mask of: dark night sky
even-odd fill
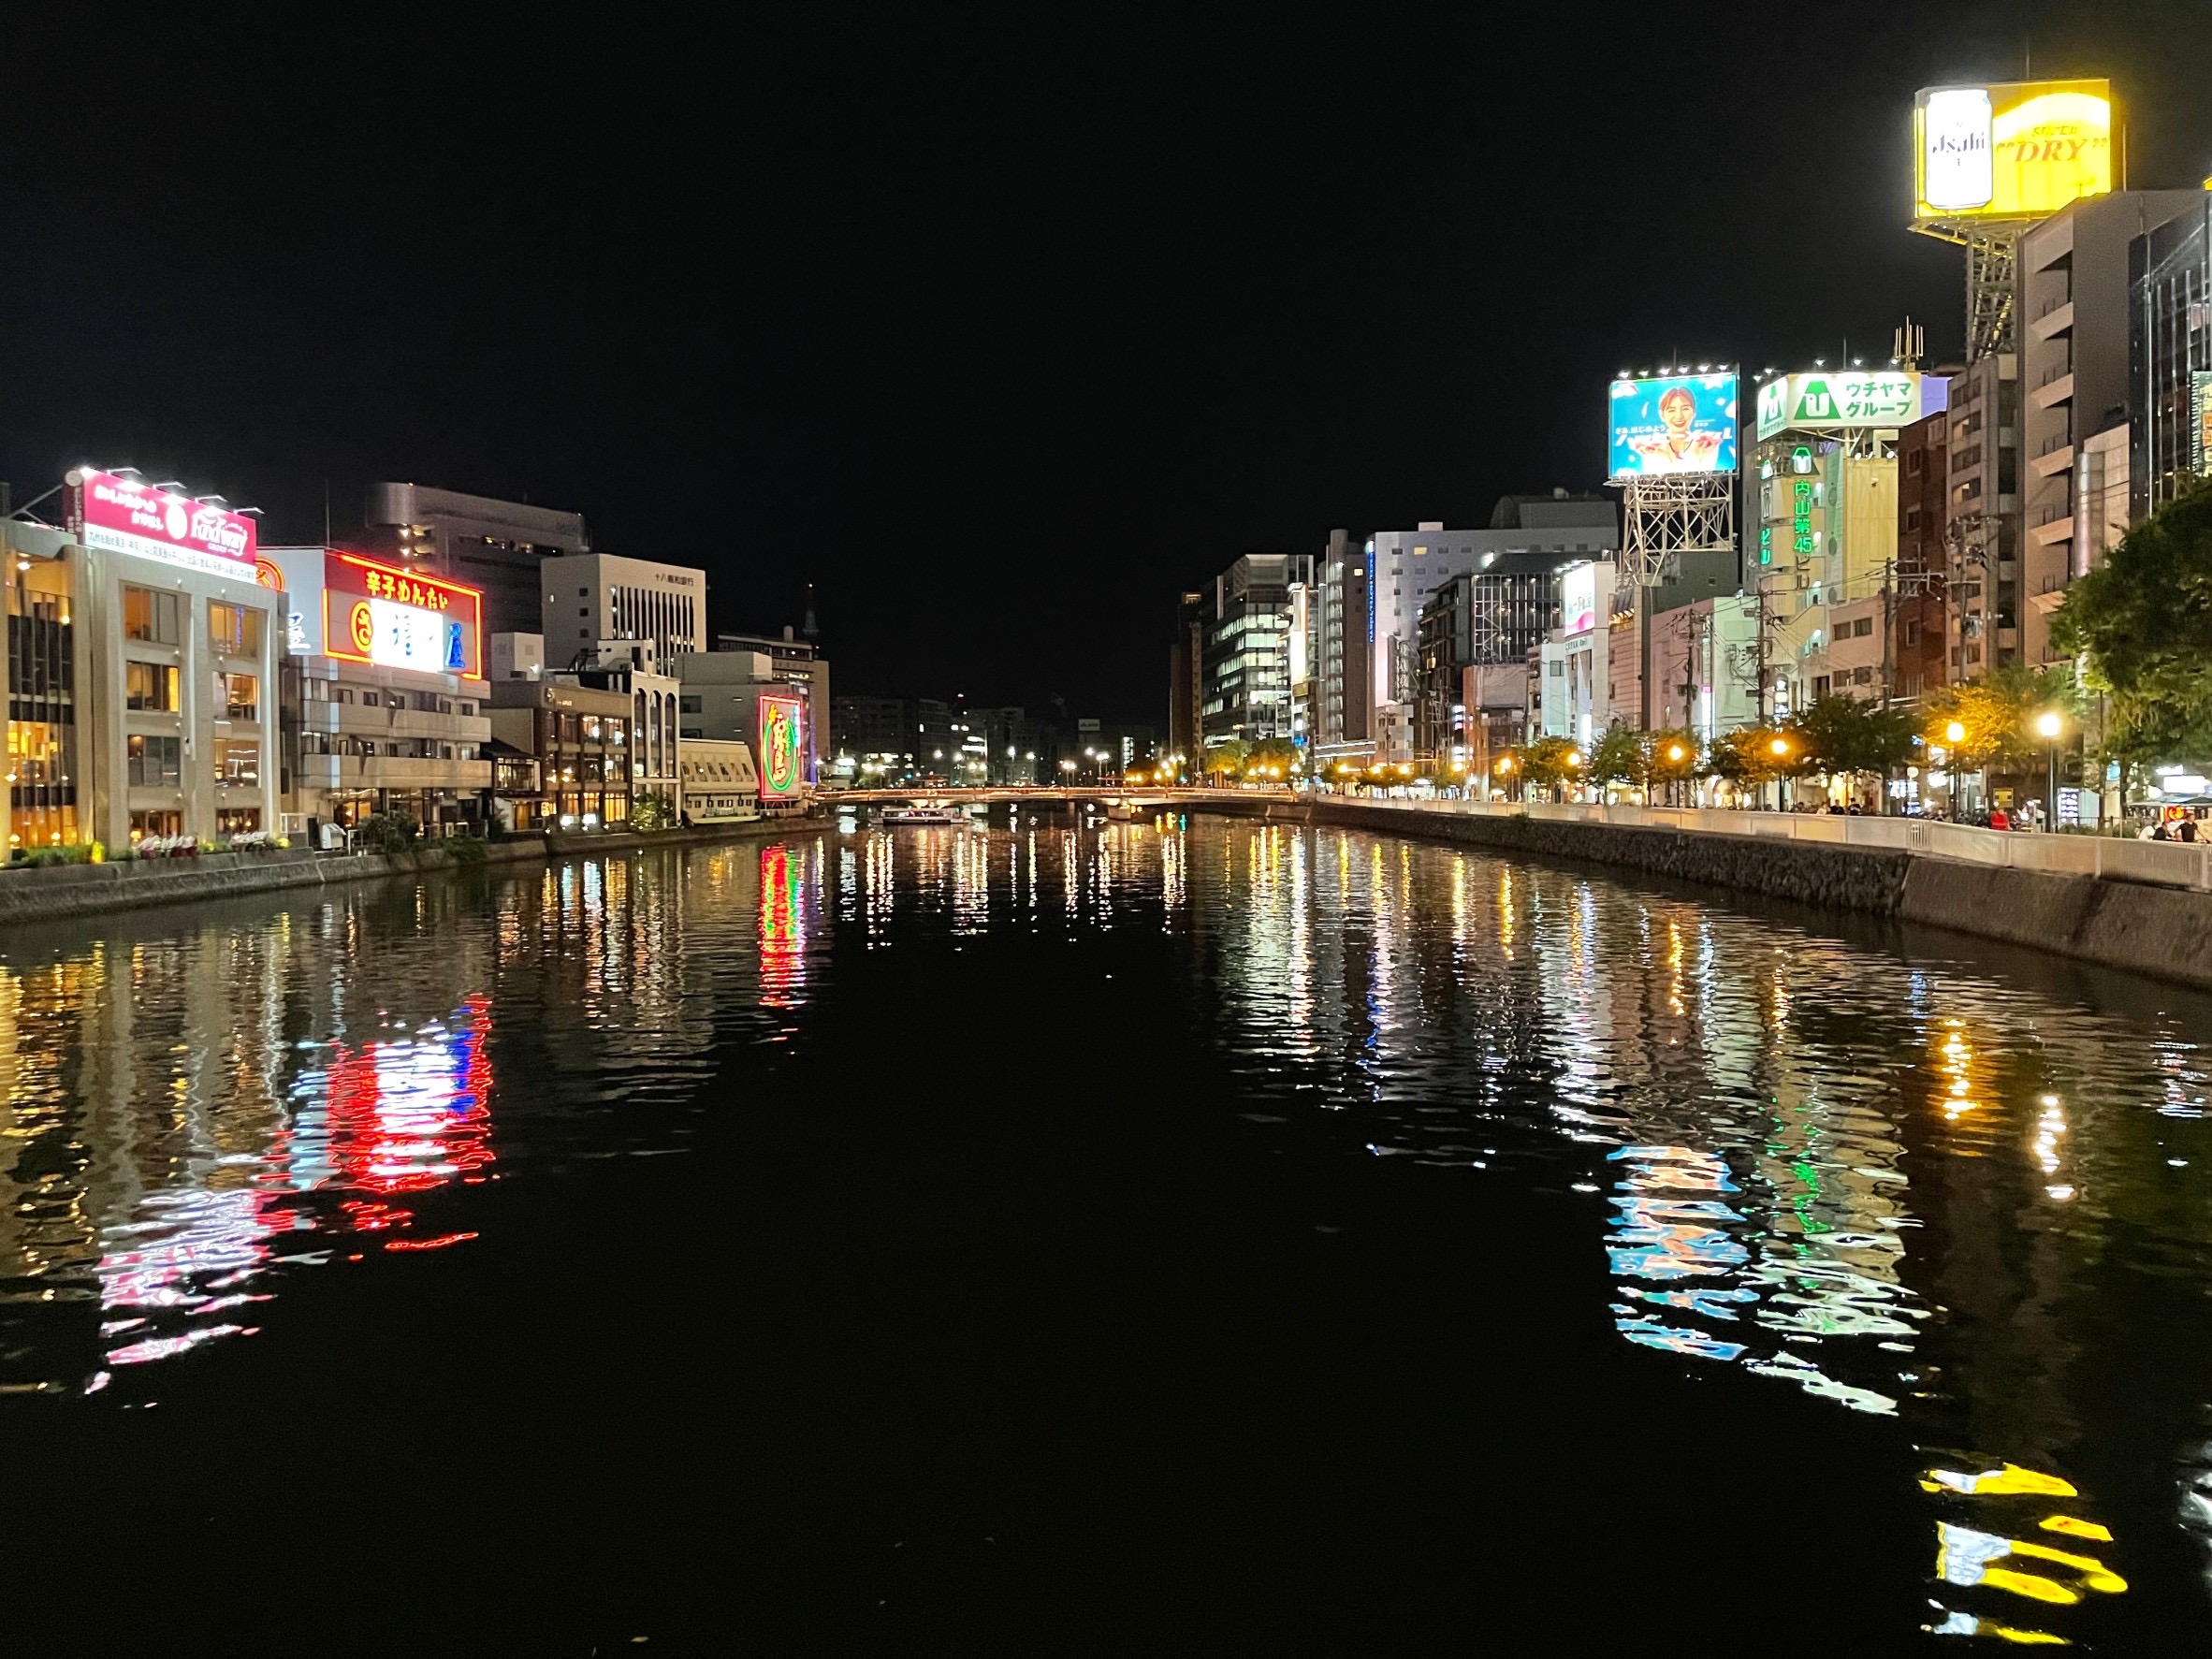
[[[0,296],[0,468],[22,502],[88,458],[265,506],[271,538],[316,536],[327,480],[342,534],[369,479],[388,476],[583,510],[604,549],[706,566],[717,626],[792,622],[811,578],[840,688],[1070,704],[1114,718],[1157,714],[1172,593],[1250,547],[1317,549],[1329,528],[1483,522],[1498,493],[1598,481],[1603,382],[1623,365],[1728,357],[1754,367],[1879,346],[1908,310],[1946,358],[1961,339],[1958,255],[1907,233],[1911,93],[1939,80],[2038,75],[2110,73],[2129,109],[2133,183],[2190,185],[2212,170],[2212,0],[1800,5],[1465,7],[1434,27],[1164,17],[1043,7],[989,21],[805,9],[806,21],[680,28],[713,13],[642,13],[604,34],[444,21],[464,8],[333,26],[200,11],[153,36],[78,13],[49,34],[10,18]]]

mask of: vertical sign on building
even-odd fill
[[[803,769],[805,703],[798,698],[764,695],[758,699],[760,752],[759,787],[762,799],[792,799],[801,793]]]

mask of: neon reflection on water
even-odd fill
[[[489,1137],[488,999],[478,996],[457,1009],[450,1025],[430,1022],[407,1034],[361,1045],[332,1044],[327,1065],[301,1071],[291,1088],[291,1128],[261,1157],[224,1160],[252,1165],[251,1186],[172,1189],[144,1197],[130,1219],[104,1228],[97,1264],[106,1364],[128,1365],[164,1359],[214,1338],[252,1330],[229,1315],[267,1296],[245,1288],[269,1259],[274,1235],[328,1228],[341,1232],[396,1232],[412,1225],[414,1213],[389,1200],[454,1181],[475,1182],[493,1158]],[[438,1248],[475,1236],[458,1231],[433,1238],[392,1238],[384,1247],[394,1250]],[[324,1190],[345,1194],[333,1213],[319,1217],[307,1196]]]

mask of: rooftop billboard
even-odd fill
[[[1608,435],[1609,475],[1615,479],[1650,475],[1732,473],[1738,469],[1738,377],[1732,373],[1615,380],[1609,387]]]
[[[294,606],[287,618],[287,648],[299,655],[320,655],[383,667],[485,678],[481,595],[473,589],[332,548],[270,548],[266,561],[276,580],[264,579],[264,586],[282,587]]]
[[[1932,412],[1925,406],[1923,375],[1911,370],[1801,372],[1776,376],[1758,387],[1756,434],[1762,440],[1786,429],[1806,429],[1902,427]]]
[[[254,517],[106,472],[80,468],[68,473],[70,531],[81,546],[160,560],[203,574],[254,580],[255,571],[256,529]]]
[[[1915,218],[1919,221],[1970,219],[2028,220],[2047,216],[2078,198],[2112,190],[2112,104],[2109,80],[2097,79],[1938,87],[1919,92],[1914,109]]]

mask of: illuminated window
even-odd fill
[[[156,644],[175,645],[182,642],[182,598],[178,594],[126,584],[123,589],[124,636],[129,639]]]
[[[130,839],[135,842],[147,836],[173,837],[182,833],[182,813],[174,809],[133,810],[130,815]]]
[[[212,649],[221,654],[258,657],[261,652],[263,611],[211,601],[209,607],[210,635]]]
[[[256,787],[260,781],[261,745],[250,740],[222,739],[215,744],[216,773],[218,782],[228,787]]]
[[[259,720],[258,689],[259,683],[256,676],[237,674],[223,674],[219,677],[225,703],[225,718],[236,720]]]
[[[178,707],[178,669],[172,665],[129,662],[125,665],[126,709],[145,711],[175,711]]]

